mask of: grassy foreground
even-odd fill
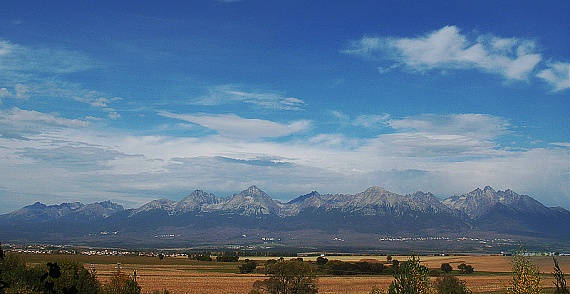
[[[255,281],[264,278],[263,273],[251,274],[239,274],[237,267],[241,262],[232,263],[192,261],[187,258],[165,258],[161,260],[156,257],[120,256],[55,255],[41,254],[21,254],[28,264],[44,263],[61,259],[70,259],[83,263],[86,269],[93,265],[100,280],[104,282],[109,279],[119,263],[123,271],[127,273],[137,273],[137,280],[142,289],[143,293],[150,293],[155,290],[167,289],[172,293],[247,293]],[[460,263],[465,263],[473,266],[476,271],[472,274],[459,276],[474,293],[503,293],[504,286],[510,281],[511,257],[497,256],[420,256],[422,264],[431,269],[438,269],[442,263],[450,263],[455,270]],[[379,276],[319,276],[317,283],[320,293],[370,293],[372,287],[387,289],[392,280],[392,275],[381,275]],[[545,293],[555,293],[552,289],[554,279],[551,274],[553,270],[552,257],[531,257],[532,262],[539,267],[542,274],[542,284],[545,289]],[[355,261],[374,259],[378,261],[387,263],[385,256],[326,256],[330,260]],[[570,273],[570,256],[557,257],[561,269],[566,273]],[[265,257],[246,257],[250,259],[258,260],[261,265],[269,258]],[[407,260],[406,256],[394,256],[391,258],[403,261]],[[317,257],[305,257],[304,261],[314,261]]]

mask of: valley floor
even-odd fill
[[[143,293],[166,289],[172,293],[248,293],[256,280],[264,279],[264,274],[239,274],[237,268],[240,263],[204,262],[192,261],[186,258],[167,258],[160,260],[155,257],[123,257],[101,256],[65,255],[38,255],[28,254],[23,256],[31,264],[53,261],[64,258],[68,258],[82,262],[86,268],[93,266],[97,272],[98,278],[105,282],[117,269],[117,263],[121,264],[122,271],[132,274],[136,270],[138,283],[142,286]],[[458,264],[465,263],[473,266],[476,272],[472,274],[459,276],[474,293],[500,293],[511,279],[510,270],[511,257],[483,255],[485,256],[420,256],[422,263],[430,268],[439,268],[442,263],[450,263],[455,270]],[[387,289],[393,278],[389,275],[374,276],[320,276],[317,281],[319,293],[370,293],[373,286],[382,289]],[[553,265],[551,256],[531,257],[534,264],[538,266],[543,274],[542,279],[543,288],[552,287],[554,281],[552,277]],[[386,256],[327,256],[328,260],[358,261],[362,259],[376,259],[381,262],[386,262]],[[561,256],[557,258],[564,273],[570,273],[570,256]],[[393,256],[393,258],[403,261],[408,258],[404,256]],[[317,257],[307,257],[303,260],[315,260]],[[268,258],[252,258],[262,262]]]

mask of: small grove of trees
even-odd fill
[[[4,257],[3,252],[0,256],[0,294],[7,294],[19,293],[24,294],[44,293],[49,294],[96,294],[100,293],[107,294],[139,294],[141,289],[135,279],[125,274],[119,268],[107,284],[101,285],[97,279],[95,270],[90,271],[84,268],[82,263],[64,259],[42,265],[37,265],[33,267],[27,267],[25,261],[19,256],[15,254],[8,254]]]
[[[216,261],[221,262],[236,262],[239,260],[239,256],[236,254],[224,253],[216,256]]]
[[[34,267],[27,267],[24,261],[18,255],[10,254],[0,261],[1,275],[1,279],[3,282],[3,289],[0,289],[0,293],[62,293],[66,294],[85,293],[91,293],[95,294],[101,292],[101,286],[94,274],[85,269],[81,263],[68,260],[62,260],[52,263],[50,262],[44,265],[38,265]]]
[[[461,274],[470,274],[474,272],[474,268],[470,265],[465,265],[467,264],[463,263],[459,265],[458,264],[458,269]]]
[[[263,280],[259,280],[255,282],[250,292],[253,294],[261,293],[280,294],[306,294],[317,293],[318,291],[315,283],[316,279],[315,266],[298,259],[284,260],[280,259],[279,261],[273,260],[266,265],[266,275],[270,278]]]
[[[444,273],[449,273],[453,270],[452,266],[448,263],[442,263],[440,267],[441,271],[446,272]]]

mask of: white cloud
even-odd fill
[[[268,109],[285,110],[299,110],[303,109],[305,105],[305,101],[294,97],[287,97],[277,93],[258,91],[244,91],[240,86],[234,85],[224,85],[208,88],[208,95],[207,95],[194,100],[193,103],[200,105],[219,105],[237,102],[241,102],[259,106],[260,107]]]
[[[466,69],[473,68],[502,75],[505,79],[514,80],[526,80],[536,66],[541,61],[542,56],[536,52],[534,41],[515,38],[502,38],[490,35],[480,36],[474,40],[469,40],[467,36],[460,33],[459,27],[447,26],[423,36],[412,38],[366,37],[352,43],[351,48],[342,52],[374,59],[379,58],[392,60],[413,71],[422,72],[437,69]]]
[[[171,118],[179,119],[200,125],[215,131],[223,137],[234,138],[270,138],[281,137],[304,131],[310,128],[311,121],[306,120],[301,120],[286,124],[282,124],[270,121],[258,119],[246,119],[233,114],[221,115],[207,115],[175,114],[161,111],[160,115]]]
[[[546,81],[552,88],[554,92],[562,91],[570,88],[570,63],[560,62],[556,62],[549,64],[548,68],[541,71],[536,76]]]
[[[28,99],[29,97],[28,92],[31,90],[26,85],[20,84],[16,84],[15,89],[16,93],[15,97],[21,99]]]
[[[548,145],[559,147],[563,147],[570,148],[570,142],[553,142],[555,143],[551,143]]]
[[[7,88],[3,87],[4,88],[0,88],[0,99],[3,98],[9,98],[13,97],[13,95]]]

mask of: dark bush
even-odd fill
[[[465,281],[461,280],[454,276],[450,275],[445,275],[436,279],[434,282],[434,286],[438,294],[468,294],[472,293],[467,287]]]
[[[245,259],[243,263],[239,266],[238,267],[240,271],[240,273],[253,273],[257,267],[257,262],[253,260]]]

